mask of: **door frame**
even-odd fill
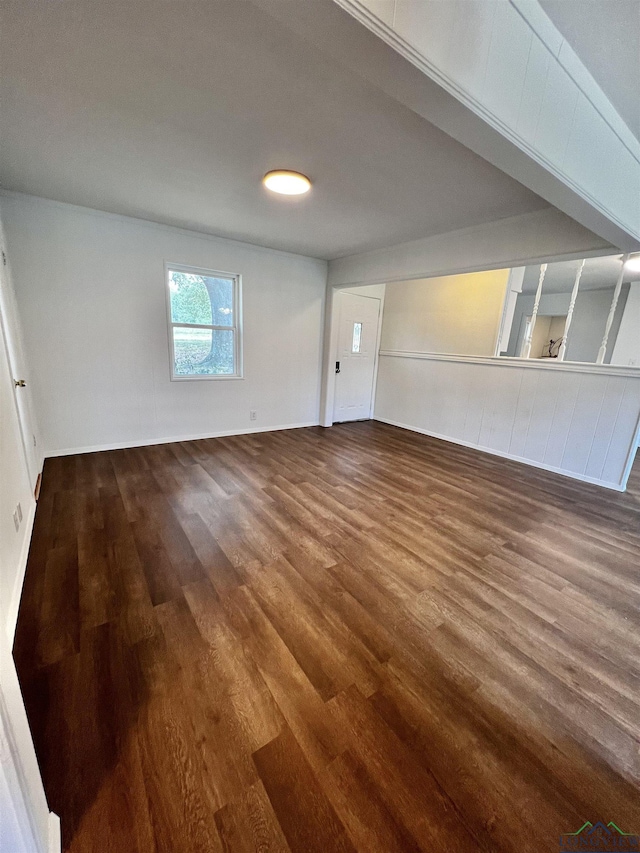
[[[369,283],[355,284],[327,286],[325,316],[319,421],[322,427],[331,427],[334,422],[333,418],[335,397],[335,357],[337,346],[339,325],[338,292],[343,291],[355,292],[360,287],[369,287]],[[377,385],[381,334],[385,298],[383,293],[380,297],[369,297],[380,299],[380,308],[377,328],[371,401],[369,411],[369,419],[373,418]]]

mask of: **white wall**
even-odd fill
[[[382,350],[400,350],[493,356],[495,350],[509,276],[509,269],[391,283],[386,287],[381,346]]]
[[[615,489],[624,488],[640,414],[640,370],[492,357],[500,325],[502,305],[509,280],[509,269],[491,272],[387,284],[374,414],[373,418]],[[579,293],[569,339],[568,358],[597,355],[613,290]],[[541,301],[540,313],[556,315],[566,313],[570,294],[547,294]],[[514,336],[518,335],[524,315],[533,306],[533,297],[520,295],[514,322]]]
[[[557,210],[549,209],[527,214],[372,251],[329,261],[327,310],[325,316],[323,375],[320,421],[325,427],[332,424],[335,379],[332,362],[335,340],[332,336],[334,294],[337,289],[362,284],[387,283],[503,268],[517,268],[536,262],[597,256],[612,246]]]
[[[624,307],[624,311],[616,338],[610,337],[609,351],[611,352],[611,343],[615,341],[611,357],[611,364],[640,366],[640,281],[631,282],[629,293]]]
[[[367,285],[357,287],[342,288],[343,291],[353,293],[357,295],[367,296],[377,298],[383,300],[386,292],[386,285],[382,282],[381,284]]]
[[[612,250],[611,245],[557,210],[551,208],[430,237],[423,238],[384,248],[336,259],[329,262],[329,284],[333,286],[399,281],[491,269],[518,267],[536,262],[587,257],[603,254],[603,250]]]
[[[613,287],[601,290],[587,290],[578,293],[571,325],[568,334],[567,350],[565,358],[572,361],[583,362],[595,362],[597,357],[604,333],[605,327],[613,296]],[[607,364],[617,335],[627,294],[626,286],[620,297],[614,317],[609,337],[609,353],[604,357]]]
[[[158,441],[318,423],[321,340],[327,267],[326,262],[29,197],[8,194],[0,199],[28,353],[32,368],[35,399],[47,454],[58,454],[88,449],[151,443]],[[244,341],[244,380],[170,382],[164,269],[164,260],[242,274],[243,287]],[[249,421],[249,409],[257,409],[257,422]]]
[[[615,489],[625,488],[640,415],[640,371],[608,367],[584,366],[504,359],[461,358],[423,354],[387,354],[383,351],[380,356],[375,415],[376,419]]]
[[[579,291],[568,336],[568,343],[565,358],[568,361],[595,363],[602,340],[614,292],[614,287],[595,290]],[[514,315],[511,338],[507,354],[511,356],[519,356],[521,350],[525,328],[524,318],[532,314],[535,294],[521,294],[518,298]],[[543,294],[540,301],[539,315],[567,315],[570,300],[570,293],[561,293]],[[608,350],[604,362],[608,363],[616,340],[627,296],[628,289],[625,285],[621,294],[610,331]]]

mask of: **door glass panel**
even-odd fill
[[[352,343],[352,353],[360,353],[361,347],[362,323],[355,322],[354,325]]]

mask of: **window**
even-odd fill
[[[352,343],[352,353],[360,353],[361,347],[362,323],[356,322],[354,325]]]
[[[166,268],[167,273],[171,374],[172,379],[208,379],[241,378],[241,309],[240,276],[231,274],[199,269],[169,263]]]

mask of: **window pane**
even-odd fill
[[[353,335],[352,346],[352,353],[360,353],[361,341],[362,323],[354,323]]]
[[[224,375],[234,374],[235,370],[234,359],[234,332],[230,330],[219,330],[173,327],[174,341],[174,372],[177,376],[200,375]]]
[[[211,277],[169,270],[169,284],[172,322],[228,326],[234,325],[233,308],[234,279]]]

